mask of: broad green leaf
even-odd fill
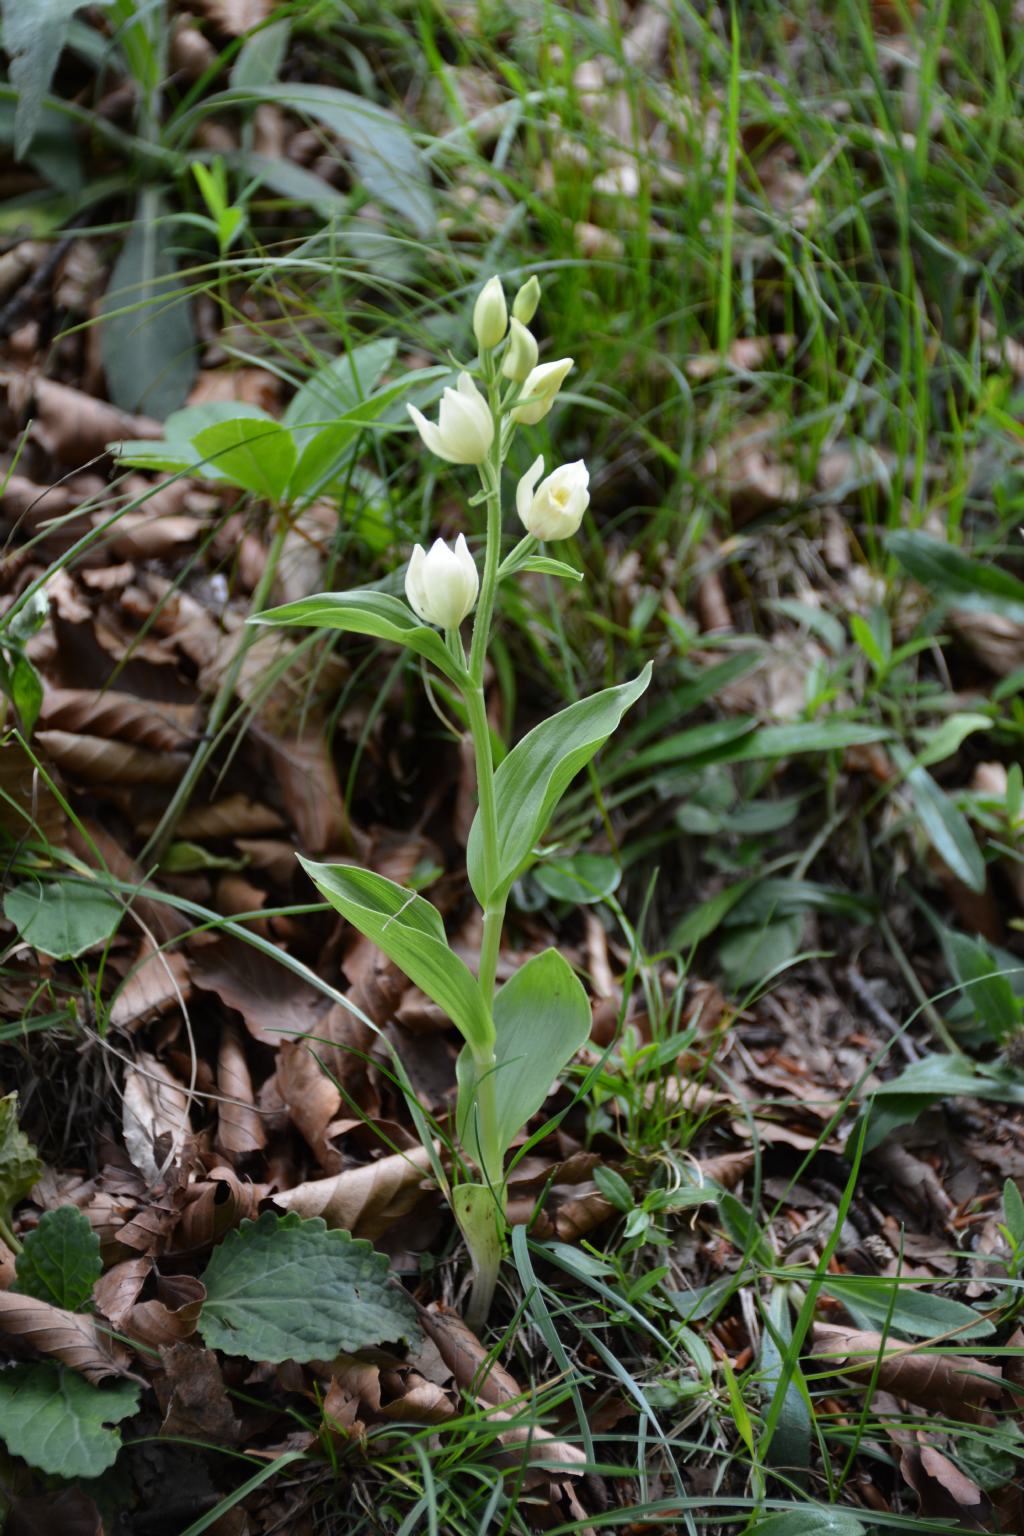
[[[1012,1179],[1006,1178],[1003,1188],[1003,1219],[1013,1243],[1018,1250],[1024,1247],[1024,1200],[1018,1187]]]
[[[15,1291],[73,1312],[81,1309],[90,1300],[93,1286],[102,1273],[99,1237],[86,1215],[77,1206],[69,1205],[44,1212],[36,1228],[25,1237],[21,1253],[17,1255]]]
[[[742,761],[779,758],[811,752],[839,750],[888,739],[890,733],[882,728],[832,716],[827,716],[819,720],[761,727],[741,742],[736,750],[721,760]]]
[[[50,881],[26,883],[8,890],[3,899],[4,916],[14,924],[22,938],[38,951],[57,959],[70,959],[81,955],[95,944],[106,941],[114,933],[123,914],[121,903],[108,892],[91,882],[58,879]]]
[[[283,498],[296,463],[296,446],[290,432],[278,423],[270,423],[239,416],[205,428],[195,435],[193,443],[199,459],[216,467],[222,477],[270,502],[278,502]]]
[[[535,847],[567,786],[613,732],[627,709],[642,695],[651,680],[652,666],[650,661],[635,681],[610,688],[572,705],[534,728],[513,748],[498,767],[494,782],[498,830],[498,865],[488,881],[479,811],[473,822],[467,848],[467,868],[472,887],[482,907],[501,899],[530,861]]]
[[[14,1206],[27,1195],[42,1173],[43,1167],[33,1145],[20,1128],[18,1120],[19,1106],[17,1092],[11,1092],[0,1099],[0,1213],[9,1221]]]
[[[282,416],[284,424],[294,429],[298,442],[303,443],[317,426],[345,417],[372,395],[382,376],[393,363],[397,352],[397,339],[385,337],[363,343],[322,365],[299,387]]]
[[[769,877],[752,883],[725,920],[726,926],[748,924],[791,916],[810,911],[819,911],[865,923],[873,921],[877,910],[872,903],[847,890],[810,881],[783,877]]]
[[[848,1510],[809,1504],[773,1513],[748,1529],[747,1536],[866,1536],[866,1526]]]
[[[917,755],[917,762],[924,767],[929,767],[944,760],[957,752],[965,739],[974,732],[991,730],[995,722],[988,717],[977,713],[964,712],[953,714],[944,719],[937,728],[926,733],[918,733],[924,744]]]
[[[370,636],[410,649],[428,660],[453,682],[459,682],[461,674],[438,631],[421,624],[407,605],[392,595],[368,589],[358,589],[347,592],[318,594],[256,614],[249,622],[281,626],[294,626],[333,629]]]
[[[687,950],[709,936],[725,919],[730,912],[757,883],[755,879],[746,879],[725,887],[691,909],[675,926],[667,944],[668,950]]]
[[[114,1463],[121,1445],[121,1435],[111,1427],[138,1411],[139,1385],[125,1380],[93,1386],[71,1370],[51,1362],[15,1365],[0,1372],[0,1435],[10,1452],[44,1472],[68,1479],[96,1477]]]
[[[276,425],[273,418],[258,406],[236,401],[211,401],[175,410],[164,421],[164,440],[124,441],[108,445],[109,451],[117,455],[119,463],[136,467],[177,473],[185,471],[206,479],[226,479],[217,463],[202,463],[203,456],[194,445],[194,439],[202,430],[222,422],[244,419],[265,423],[268,427]]]
[[[973,891],[980,892],[985,889],[987,877],[985,861],[967,819],[924,768],[916,764],[906,772],[906,782],[912,793],[915,811],[929,841],[953,874]],[[894,758],[904,768],[908,757],[902,749],[895,749]]]
[[[887,537],[887,549],[913,578],[942,598],[960,608],[996,613],[1017,623],[1024,622],[1024,582],[993,563],[972,558],[942,541],[915,530],[896,530]]]
[[[140,194],[131,228],[115,265],[102,306],[101,355],[110,398],[121,409],[163,419],[182,404],[192,383],[196,366],[196,344],[188,298],[181,290],[175,258],[171,252],[161,192],[147,187]]]
[[[616,860],[609,856],[584,852],[566,857],[552,858],[537,864],[532,876],[551,899],[582,905],[595,904],[605,899],[617,889],[621,881],[622,871]]]
[[[493,1080],[498,1146],[503,1156],[516,1135],[544,1103],[561,1071],[589,1037],[592,1020],[590,1005],[581,983],[563,956],[552,947],[526,962],[504,985],[495,997],[493,1011],[495,1034]],[[473,1129],[481,1082],[468,1046],[459,1056],[458,1130],[461,1138],[475,1157],[476,1136]]]
[[[206,1346],[254,1360],[270,1362],[324,1360],[386,1342],[417,1338],[420,1329],[414,1307],[398,1283],[391,1280],[387,1258],[342,1229],[329,1229],[322,1218],[303,1219],[293,1212],[281,1215],[266,1211],[255,1221],[244,1221],[238,1229],[229,1232],[215,1250],[202,1279],[206,1292],[198,1326]]]
[[[246,37],[236,57],[229,76],[231,86],[236,89],[250,90],[274,83],[277,79],[287,51],[291,25],[287,18],[259,28]]]
[[[312,208],[326,219],[344,210],[348,204],[348,197],[319,175],[288,159],[275,157],[248,150],[228,150],[224,155],[225,163],[240,176],[300,205]]]
[[[969,1305],[887,1277],[827,1274],[822,1283],[822,1288],[842,1303],[860,1328],[874,1329],[884,1326],[887,1319],[894,1332],[911,1337],[929,1338],[955,1331],[958,1342],[991,1336],[995,1331],[994,1323],[981,1316]]]
[[[170,473],[192,472],[210,478],[205,469],[197,465],[197,456],[191,447],[179,447],[162,440],[122,440],[109,443],[106,448],[115,457],[119,467],[130,467]]]
[[[55,69],[65,42],[71,17],[86,4],[88,0],[2,0],[3,47],[9,58],[9,81],[18,93],[16,113],[15,153],[16,159],[24,159],[36,133]]]
[[[1024,1106],[1024,1077],[1011,1069],[977,1065],[966,1057],[934,1054],[913,1063],[896,1077],[878,1085],[860,1117],[869,1119],[865,1150],[874,1148],[897,1126],[912,1122],[936,1101],[948,1097],[970,1097]],[[855,1145],[858,1132],[855,1126],[849,1145]]]
[[[718,958],[727,985],[734,990],[757,985],[776,975],[800,950],[804,921],[800,913],[751,926],[733,927],[718,946]]]
[[[1021,1009],[1009,977],[999,974],[1001,968],[987,947],[944,925],[939,925],[943,947],[953,978],[963,986],[965,999],[977,1017],[995,1039],[1000,1040],[1015,1031],[1020,1021]]]
[[[368,399],[351,407],[346,415],[324,427],[303,433],[293,427],[293,435],[308,437],[292,479],[292,495],[313,496],[328,487],[351,457],[362,431],[379,420],[394,402],[423,380],[423,376],[439,377],[449,370],[434,368],[410,374],[384,388]]]
[[[427,167],[407,129],[394,114],[370,100],[331,86],[282,83],[234,89],[206,98],[194,115],[205,115],[264,101],[320,121],[341,139],[367,192],[404,218],[419,236],[427,237],[435,231],[435,217]]]
[[[450,950],[441,917],[431,902],[376,873],[351,866],[319,864],[301,857],[299,861],[319,891],[358,931],[378,945],[432,1001],[442,1008],[474,1049],[489,1051],[493,1037],[492,1024],[478,982],[461,959]]]

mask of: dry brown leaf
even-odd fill
[[[425,1308],[420,1308],[420,1318],[426,1332],[437,1348],[459,1391],[491,1406],[522,1399],[522,1390],[511,1374],[500,1365],[459,1315],[441,1303],[433,1303]]]
[[[0,1294],[0,1331],[9,1338],[62,1362],[95,1383],[124,1371],[128,1357],[125,1350],[100,1332],[94,1319],[83,1314],[76,1314],[30,1297],[4,1292]]]
[[[215,1144],[220,1151],[236,1155],[244,1155],[261,1150],[266,1144],[266,1135],[261,1116],[255,1109],[251,1077],[246,1059],[244,1043],[240,1031],[231,1021],[223,1024],[217,1065],[218,1111],[218,1124]]]
[[[199,1279],[187,1275],[157,1276],[155,1299],[135,1303],[123,1331],[151,1347],[168,1347],[194,1335],[206,1293],[205,1287]]]
[[[178,820],[177,833],[179,837],[191,839],[205,839],[251,837],[280,830],[286,824],[281,816],[268,806],[254,801],[244,794],[235,794],[210,804],[192,807]],[[150,818],[141,822],[140,831],[150,834],[156,826],[156,818]],[[288,850],[293,863],[295,856],[294,849],[289,843]]]
[[[12,839],[38,838],[40,842],[62,847],[65,840],[66,814],[33,761],[15,739],[0,742],[0,828]],[[38,737],[34,743],[38,749]]]
[[[984,664],[997,676],[1002,677],[1018,670],[1024,663],[1024,626],[998,613],[960,609],[951,612],[950,617],[958,632]]]
[[[322,733],[287,739],[276,736],[264,729],[254,729],[253,733],[266,753],[277,780],[284,805],[302,848],[314,854],[351,848],[351,833],[333,760]]]
[[[341,1155],[327,1143],[327,1134],[341,1106],[342,1098],[340,1091],[317,1060],[322,1050],[314,1043],[284,1042],[279,1049],[277,1072],[278,1089],[295,1125],[309,1146],[321,1167],[333,1175],[341,1172]]]
[[[109,539],[110,547],[121,560],[151,560],[174,554],[184,546],[197,542],[204,530],[204,522],[194,516],[161,514],[148,507],[144,511],[123,513]],[[92,519],[94,527],[101,528],[109,519],[109,513],[94,513]]]
[[[431,1163],[425,1147],[413,1147],[408,1152],[389,1155],[373,1163],[345,1170],[330,1178],[306,1182],[272,1196],[273,1203],[280,1209],[297,1211],[303,1218],[321,1216],[330,1227],[348,1229],[356,1235],[372,1239],[383,1234],[394,1222],[411,1210],[421,1197],[423,1184]]]
[[[865,1381],[877,1369],[877,1384],[881,1389],[931,1410],[975,1418],[1002,1395],[1004,1380],[999,1367],[972,1358],[921,1352],[922,1345],[887,1344],[879,1333],[818,1322],[813,1328],[813,1355],[820,1360],[827,1359],[836,1371]]]
[[[44,730],[36,733],[35,739],[43,751],[70,776],[94,786],[133,784],[169,784],[177,781],[188,767],[189,755],[179,752],[158,752],[99,737],[56,730]]]
[[[256,406],[274,415],[280,402],[281,381],[266,369],[254,367],[230,367],[199,371],[186,403],[190,406],[212,402],[237,401]]]
[[[441,1423],[454,1416],[457,1410],[450,1397],[439,1385],[426,1380],[416,1372],[409,1372],[402,1381],[397,1396],[380,1409],[384,1417],[401,1421],[409,1420],[421,1423]],[[389,1379],[394,1378],[397,1384],[398,1373],[390,1372]]]
[[[4,1527],[5,1536],[64,1536],[104,1536],[102,1516],[89,1495],[80,1486],[71,1486],[58,1492],[35,1497],[12,1497],[7,1512]]]
[[[93,1297],[98,1309],[117,1331],[124,1331],[124,1325],[143,1287],[153,1268],[153,1261],[150,1257],[138,1256],[114,1265],[101,1276],[94,1286]]]
[[[187,1001],[192,989],[186,957],[180,952],[155,949],[148,936],[143,941],[130,969],[111,1002],[108,1019],[111,1027],[129,1029],[151,1016],[164,1014],[168,1009]]]
[[[273,0],[200,0],[200,11],[221,30],[233,36],[240,36],[269,18],[273,11]]]
[[[240,1013],[252,1037],[265,1044],[280,1045],[283,1040],[316,1032],[320,1003],[319,996],[310,985],[244,941],[229,936],[196,950],[192,960],[192,975],[195,986],[201,990],[215,993],[224,1005]]]
[[[761,368],[771,360],[780,360],[789,355],[795,342],[794,335],[780,334],[769,336],[741,337],[732,342],[725,355],[725,367],[746,373]],[[691,356],[684,365],[687,376],[696,381],[706,381],[723,370],[723,356],[719,351]]]
[[[219,1167],[212,1170],[205,1182],[190,1185],[185,1192],[186,1203],[183,1207],[175,1234],[174,1251],[192,1253],[209,1247],[225,1232],[237,1226],[244,1219],[254,1219],[258,1212],[259,1202],[268,1194],[267,1186],[244,1182],[229,1168]]]
[[[190,1134],[188,1095],[180,1083],[156,1057],[140,1051],[134,1064],[126,1069],[123,1093],[123,1136],[126,1149],[133,1165],[151,1185],[159,1181],[166,1168],[179,1162],[186,1141]]]
[[[49,379],[14,371],[0,372],[0,387],[6,387],[10,407],[22,420],[33,419],[32,433],[45,448],[66,464],[77,466],[105,453],[108,443],[126,439],[160,439],[163,434],[162,425],[148,418],[130,415],[91,395]]]
[[[115,738],[163,753],[186,747],[195,735],[194,726],[196,715],[195,706],[157,702],[114,690],[48,689],[44,695],[39,717],[39,727],[77,734],[84,729],[90,736]]]
[[[154,1385],[164,1417],[161,1429],[162,1436],[177,1436],[226,1444],[236,1444],[243,1438],[243,1428],[236,1416],[225,1387],[220,1366],[215,1353],[196,1344],[179,1342],[160,1349],[163,1374],[156,1378]]]

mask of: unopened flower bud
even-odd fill
[[[499,344],[504,337],[508,326],[508,315],[505,295],[500,278],[494,275],[485,283],[476,300],[473,315],[473,330],[481,351],[490,350]]]
[[[502,364],[502,372],[505,377],[516,382],[523,383],[537,363],[538,351],[537,341],[523,323],[513,317],[510,324],[510,334],[508,346]]]
[[[479,593],[479,575],[464,535],[459,534],[453,550],[441,539],[436,540],[428,552],[420,544],[415,547],[406,572],[405,585],[406,596],[417,616],[425,622],[446,630],[457,628],[474,607]]]
[[[443,391],[438,423],[430,423],[418,409],[410,404],[407,409],[426,446],[445,461],[461,464],[479,464],[488,456],[494,437],[494,423],[489,405],[466,372],[459,374],[457,389],[447,388]]]
[[[519,517],[529,533],[543,541],[552,541],[571,537],[578,530],[589,502],[589,473],[583,460],[561,465],[537,485],[538,480],[543,471],[543,457],[539,456],[519,482],[516,495],[516,504]]]
[[[538,277],[534,274],[521,286],[516,295],[513,304],[513,317],[525,326],[529,324],[537,310],[541,294],[541,289]]]
[[[513,408],[511,414],[514,420],[524,425],[535,425],[547,415],[565,378],[573,366],[573,359],[565,358],[534,367],[527,377],[520,392],[520,398],[524,403]]]

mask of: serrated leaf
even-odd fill
[[[478,983],[463,961],[449,947],[441,916],[430,902],[377,873],[351,866],[319,864],[300,857],[299,861],[320,892],[358,931],[378,945],[428,997],[442,1008],[476,1051],[489,1051],[494,1030]]]
[[[127,1380],[94,1386],[69,1369],[51,1362],[17,1365],[0,1372],[0,1435],[10,1452],[43,1471],[69,1479],[96,1477],[114,1463],[121,1445],[121,1435],[112,1427],[137,1411],[140,1386]]]
[[[86,1216],[78,1207],[69,1205],[44,1212],[37,1227],[25,1237],[22,1250],[16,1259],[16,1291],[70,1311],[78,1311],[90,1300],[93,1286],[102,1273],[99,1237]]]
[[[114,268],[102,306],[101,355],[110,398],[121,409],[162,419],[181,405],[187,395],[196,370],[195,338],[188,298],[178,290],[176,261],[168,246],[167,229],[162,227],[163,201],[157,190],[148,187],[140,195],[131,228]]]
[[[42,1164],[32,1143],[20,1128],[18,1120],[19,1106],[17,1092],[11,1092],[0,1099],[0,1210],[8,1219],[15,1204],[27,1194],[42,1173]]]
[[[483,907],[500,900],[529,863],[536,845],[569,783],[591,759],[648,686],[653,668],[650,661],[636,680],[600,692],[565,709],[536,726],[509,752],[496,771],[494,785],[498,830],[497,870],[487,871],[479,811],[472,824],[467,849],[467,868],[472,889]]]
[[[109,939],[118,926],[123,910],[120,903],[108,892],[89,882],[56,879],[52,881],[27,883],[7,891],[3,900],[4,915],[17,929],[21,937],[36,950],[57,959],[70,959],[79,956],[95,944]]]
[[[221,1241],[202,1278],[207,1293],[198,1324],[206,1346],[254,1360],[268,1362],[327,1360],[377,1344],[418,1337],[419,1327],[414,1307],[400,1287],[390,1279],[387,1258],[347,1232],[328,1228],[322,1218],[301,1219],[294,1211],[282,1216],[266,1211],[255,1221],[245,1221]]]

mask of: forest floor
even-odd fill
[[[665,1532],[853,1536],[1024,1530],[1024,966],[1024,601],[1022,11],[1019,0],[708,4],[461,0],[445,5],[236,0],[53,6],[52,31],[29,0],[2,0],[11,84],[0,86],[5,204],[0,211],[0,836],[3,840],[0,1127],[0,1490],[7,1536]],[[482,525],[392,404],[339,445],[301,497],[266,452],[210,473],[195,436],[270,417],[289,467],[318,420],[340,418],[408,373],[469,354],[473,296],[494,271],[514,287],[538,273],[542,356],[572,355],[577,366],[529,451],[590,465],[592,508],[567,553],[583,582],[536,573],[503,600],[488,687],[491,725],[506,745],[551,711],[655,664],[651,690],[559,807],[543,860],[515,886],[501,977],[553,942],[588,986],[594,1031],[538,1115],[508,1185],[513,1234],[489,1328],[466,1328],[467,1255],[434,1173],[452,1162],[456,1035],[443,1014],[320,900],[295,855],[356,862],[431,896],[461,956],[480,945],[465,872],[473,767],[440,692],[429,708],[410,656],[366,638],[245,627],[269,602],[396,580],[415,542]],[[330,1335],[331,1262],[352,1263],[347,1230],[390,1260],[395,1323],[367,1347],[352,1316]]]

